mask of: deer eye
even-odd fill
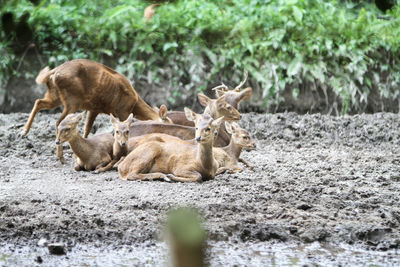
[[[205,129],[206,132],[210,132],[211,130],[211,128],[209,127]]]
[[[232,109],[231,106],[228,106],[227,109],[230,110]]]
[[[248,140],[250,138],[247,136],[243,136],[243,139]]]
[[[129,131],[124,131],[124,135],[128,135],[129,133]]]
[[[120,132],[119,129],[118,131],[117,129],[116,134],[118,134],[119,136]]]

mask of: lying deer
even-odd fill
[[[195,135],[195,128],[193,127],[175,124],[168,124],[160,123],[149,121],[143,122],[136,122],[131,125],[130,135],[131,137],[143,135],[151,133],[163,133],[175,136],[185,140],[193,139]],[[215,119],[219,118],[223,116],[225,120],[232,121],[240,119],[240,113],[234,108],[229,105],[225,100],[225,95],[217,99],[211,99],[206,96],[202,94],[198,94],[199,100],[206,107],[205,112],[211,115],[211,117]],[[215,146],[224,146],[228,145],[230,140],[230,136],[224,131],[219,131],[215,141]]]
[[[78,114],[69,114],[62,120],[57,129],[56,145],[60,145],[64,142],[68,141],[76,159],[74,167],[76,171],[85,170],[89,171],[96,170],[107,165],[112,160],[114,139],[111,133],[98,134],[86,139],[81,136],[77,127],[83,116],[83,112]]]
[[[178,142],[165,141],[162,137],[154,137],[150,140],[139,145],[119,164],[118,169],[121,178],[125,180],[148,180],[161,179],[185,182],[195,182],[214,178],[218,165],[213,155],[213,148],[214,138],[219,127],[223,120],[223,117],[213,120],[209,114],[202,115],[197,114],[185,107],[185,113],[188,119],[194,121],[196,128],[195,139],[198,144],[195,145]]]
[[[138,120],[158,120],[159,116],[137,93],[125,76],[102,64],[86,59],[76,59],[65,63],[51,70],[47,67],[40,72],[36,79],[37,84],[47,84],[48,91],[43,99],[37,99],[28,120],[21,134],[23,137],[29,132],[31,125],[37,112],[43,109],[53,109],[62,105],[64,106],[63,112],[56,123],[56,128],[66,116],[79,110],[88,110],[87,114],[83,137],[86,138],[89,134],[94,121],[98,114],[103,113],[112,114],[122,120],[125,120],[132,112]],[[57,147],[57,155],[63,163],[62,146]]]
[[[240,102],[246,100],[250,98],[252,94],[252,89],[250,86],[242,91],[240,89],[246,82],[248,77],[248,73],[249,72],[245,71],[245,77],[238,86],[231,90],[224,84],[217,86],[210,90],[216,91],[218,99],[224,95],[225,95],[225,101],[231,106],[237,110],[239,110],[239,106]],[[193,122],[187,120],[183,112],[179,111],[168,111],[167,115],[174,122],[172,123],[188,126],[193,126]],[[206,98],[202,97],[202,102],[199,97],[200,105],[207,106],[207,101],[205,102]]]
[[[173,122],[167,115],[167,111],[168,113],[167,107],[163,104],[159,107],[161,108],[155,107],[152,108],[157,112],[159,116],[159,120],[158,121],[162,123],[173,124]]]
[[[240,115],[239,111],[230,105],[226,100],[226,96],[222,96],[216,99],[211,99],[205,95],[199,92],[198,99],[200,104],[205,107],[214,119],[224,116],[226,121],[234,121],[240,119]],[[167,115],[173,122],[175,124],[193,127],[194,123],[186,118],[184,112],[180,111],[168,111]]]
[[[231,173],[241,172],[244,169],[238,165],[238,161],[244,163],[249,169],[253,169],[253,166],[239,156],[243,149],[249,150],[253,150],[256,146],[254,142],[247,131],[239,126],[237,123],[225,122],[228,133],[232,135],[229,145],[222,147],[213,147],[214,156],[218,163],[217,175],[227,171]],[[187,140],[183,140],[180,138],[167,134],[154,133],[150,134],[133,137],[129,139],[129,152],[133,150],[138,146],[146,142],[152,141],[172,142],[176,144],[191,145],[195,145],[196,143],[195,139]]]
[[[114,131],[114,139],[112,151],[112,159],[106,166],[96,169],[96,173],[108,171],[118,164],[118,162],[123,160],[128,153],[129,148],[128,143],[130,127],[133,118],[133,114],[129,115],[128,119],[122,122],[118,121],[111,113],[110,115],[110,119],[113,125]]]
[[[238,165],[238,161],[243,163],[250,169],[254,168],[246,161],[239,157],[243,149],[251,150],[255,149],[256,146],[254,142],[247,131],[239,126],[236,122],[231,123],[229,122],[225,122],[225,127],[228,133],[232,135],[231,140],[228,146],[220,148],[214,148],[214,154],[219,166],[216,174],[220,174],[228,171],[231,173],[241,172],[244,169]]]

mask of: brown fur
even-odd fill
[[[146,20],[145,21],[146,23],[149,22],[154,15],[155,13],[155,7],[159,5],[158,3],[154,4],[153,4],[146,7],[144,11],[144,16]]]
[[[243,162],[249,169],[254,169],[246,160],[239,158],[243,148],[244,149],[253,150],[256,146],[254,142],[247,131],[243,129],[236,123],[225,122],[226,128],[227,130],[232,136],[230,143],[228,146],[221,148],[214,148],[214,155],[219,165],[217,172],[219,174],[228,171],[231,173],[241,172],[244,169],[238,165],[239,161]]]
[[[52,70],[47,67],[42,70],[35,81],[40,84],[46,83],[48,90],[43,99],[37,99],[24,129],[21,133],[22,136],[26,135],[29,131],[34,118],[37,112],[43,109],[53,109],[62,105],[64,106],[64,110],[56,123],[56,128],[66,116],[79,110],[88,110],[84,131],[84,139],[88,136],[96,116],[100,113],[112,114],[121,120],[125,120],[132,112],[139,120],[158,120],[159,116],[137,93],[125,76],[102,64],[86,59],[79,59],[68,61]],[[57,155],[63,163],[62,150],[62,146],[57,146]]]
[[[188,119],[195,121],[196,129],[195,138],[197,145],[183,143],[182,141],[174,142],[170,140],[166,141],[160,136],[152,135],[152,138],[139,145],[119,164],[118,169],[121,178],[129,180],[171,179],[175,181],[188,182],[194,182],[214,178],[218,165],[214,157],[212,148],[216,131],[218,130],[223,118],[214,120],[208,114],[202,115],[197,114],[188,109],[185,109]]]
[[[84,170],[91,171],[102,167],[109,163],[112,159],[112,154],[114,138],[113,138],[112,134],[108,133],[98,134],[86,139],[82,138],[77,127],[83,116],[83,112],[79,114],[70,114],[65,117],[58,126],[56,143],[59,144],[68,141],[76,159],[75,162],[75,171]]]
[[[96,172],[104,172],[109,170],[119,163],[118,162],[123,160],[128,153],[128,148],[130,126],[132,122],[133,117],[132,113],[125,121],[121,122],[116,119],[111,113],[110,115],[110,119],[113,125],[114,131],[114,138],[112,156],[112,160],[104,167],[97,169]]]

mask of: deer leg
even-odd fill
[[[167,177],[168,178],[174,181],[179,182],[200,182],[202,181],[202,177],[201,174],[196,171],[186,171],[184,172],[176,173],[177,176],[174,175],[176,174],[168,174]]]
[[[242,158],[237,159],[240,161],[238,162],[241,162],[247,166],[250,170],[253,170],[254,168],[252,165]]]
[[[99,113],[97,112],[92,111],[88,111],[86,115],[86,119],[85,124],[84,133],[83,137],[86,138],[87,138],[90,132],[94,122],[96,118]]]
[[[96,173],[104,172],[109,170],[113,168],[114,164],[118,161],[115,159],[111,160],[108,164],[101,164],[96,167],[95,172]]]
[[[43,109],[53,109],[61,105],[61,103],[59,99],[53,100],[55,99],[48,98],[44,97],[46,98],[36,100],[33,108],[31,112],[28,120],[23,130],[21,131],[20,136],[25,136],[29,131],[33,122],[34,118],[39,111]]]
[[[57,121],[56,122],[56,134],[58,131],[58,126],[63,119],[70,113],[74,113],[76,110],[71,109],[66,106],[64,106],[64,109],[61,115]],[[57,150],[56,154],[62,164],[65,164],[66,162],[63,156],[63,146],[64,145],[61,144],[57,145]]]
[[[139,173],[130,173],[127,177],[126,179],[129,180],[150,180],[148,181],[159,179],[165,179],[166,177],[166,175],[162,173],[158,172],[154,173],[149,173],[145,174]]]
[[[225,167],[220,167],[222,168],[218,168],[216,172],[216,176],[217,175],[224,173],[231,168]]]

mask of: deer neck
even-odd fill
[[[91,154],[91,147],[87,140],[80,136],[81,135],[77,132],[69,141],[70,147],[74,154],[82,160],[84,160],[90,158]]]
[[[225,152],[233,158],[233,159],[238,160],[242,151],[242,147],[234,143],[233,138],[231,138],[228,146],[222,148]]]
[[[114,158],[118,158],[122,156],[124,156],[128,154],[128,145],[122,146],[118,143],[120,142],[115,141],[113,145],[113,154]]]
[[[209,142],[211,143],[207,143],[197,144],[197,153],[196,158],[198,162],[200,162],[205,169],[213,169],[215,164],[215,159],[214,159],[212,147],[213,147],[213,142]]]
[[[142,120],[150,120],[159,121],[160,119],[159,114],[152,108],[139,96],[138,95],[138,100],[134,107],[132,111],[137,119]]]

